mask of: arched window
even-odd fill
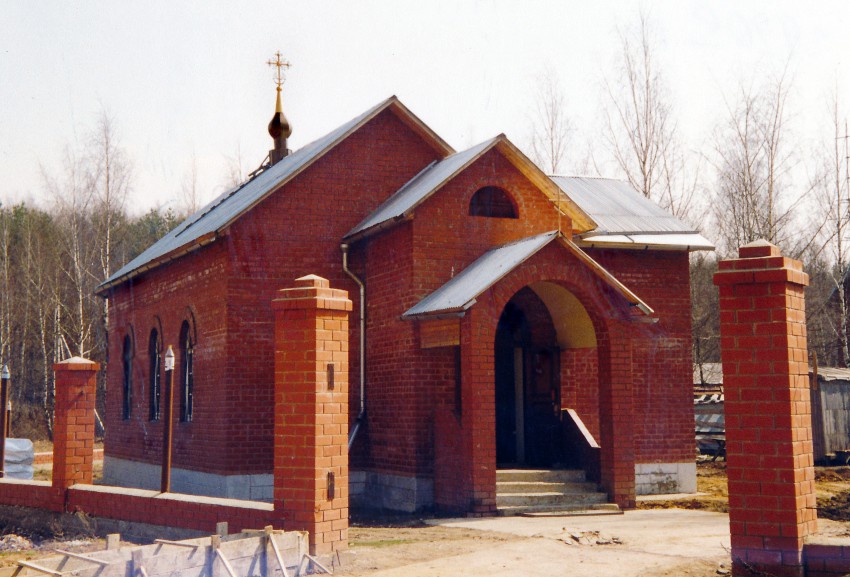
[[[514,219],[518,218],[517,209],[512,199],[508,193],[499,187],[493,186],[488,186],[478,190],[473,196],[470,202],[469,211],[469,216],[477,216],[497,218],[509,218]]]
[[[123,342],[122,353],[123,383],[122,381],[122,415],[125,420],[130,418],[132,405],[132,367],[133,353],[132,340],[130,335],[125,335]]]
[[[148,350],[149,362],[150,405],[149,418],[152,422],[160,419],[161,376],[161,346],[158,332],[155,328],[151,330]]]
[[[193,373],[193,351],[194,345],[192,332],[188,321],[184,321],[181,326],[180,337],[180,422],[191,422],[193,415],[193,388],[194,384]]]

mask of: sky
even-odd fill
[[[576,148],[602,132],[603,80],[614,77],[620,32],[636,25],[640,9],[649,14],[657,55],[683,139],[693,150],[707,146],[713,125],[726,113],[726,103],[740,83],[787,68],[793,81],[794,119],[803,138],[817,139],[823,126],[828,95],[837,84],[840,100],[850,103],[847,74],[850,46],[850,3],[839,1],[646,0],[641,3],[621,0],[430,0],[423,2],[396,0],[127,1],[5,0],[0,4],[0,202],[45,201],[44,175],[60,175],[65,150],[82,150],[101,113],[111,116],[118,139],[133,167],[130,209],[137,211],[178,205],[194,162],[201,197],[208,201],[224,190],[229,164],[240,162],[247,173],[260,165],[272,144],[266,128],[274,109],[273,71],[266,63],[278,49],[291,64],[284,87],[284,110],[293,127],[289,148],[297,149],[394,94],[458,151],[502,132],[526,151],[539,77],[547,69],[558,78],[579,136]]]

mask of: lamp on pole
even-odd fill
[[[10,411],[8,411],[9,400],[8,399],[8,389],[10,377],[8,366],[4,364],[0,373],[0,409],[0,439],[0,478],[5,477],[5,448],[9,427],[8,423]]]
[[[165,382],[163,420],[164,418],[163,437],[162,466],[161,471],[161,492],[164,493],[170,492],[172,448],[173,416],[173,374],[175,363],[175,355],[170,344],[164,358]]]

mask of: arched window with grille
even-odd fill
[[[494,186],[486,186],[475,192],[471,199],[469,207],[469,216],[475,216],[497,218],[503,218],[518,219],[517,207],[509,194],[501,188]]]
[[[188,321],[184,321],[181,326],[179,343],[180,353],[180,422],[191,422],[193,418],[193,390],[194,386],[193,367],[194,361],[193,357],[194,353],[194,347],[193,336],[190,325]]]
[[[148,351],[149,359],[149,373],[150,397],[149,401],[150,405],[149,416],[150,421],[156,421],[160,419],[161,379],[161,345],[158,331],[155,327],[150,334]]]
[[[125,420],[130,419],[132,410],[132,375],[133,345],[132,340],[129,334],[124,337],[122,349],[122,367],[123,371],[122,390],[122,416]]]

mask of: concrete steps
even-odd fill
[[[584,471],[575,470],[498,469],[497,474],[497,507],[500,515],[508,516],[525,515],[590,514],[619,514],[621,510],[615,505],[609,504],[607,494],[599,492],[597,485],[586,480]]]

